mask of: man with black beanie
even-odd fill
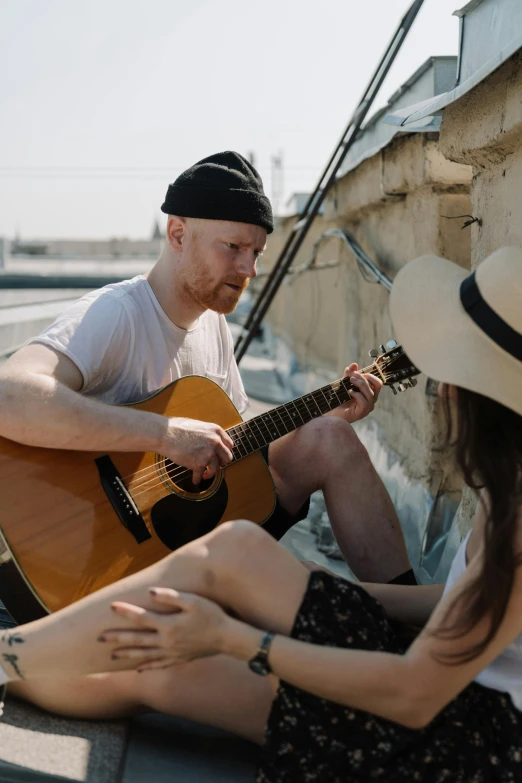
[[[203,159],[185,171],[168,188],[164,203],[161,208],[165,214],[203,219],[227,221],[258,225],[265,229],[268,234],[272,233],[274,228],[271,204],[264,192],[261,178],[255,168],[238,153],[227,151]]]
[[[162,209],[168,216],[165,247],[150,273],[88,293],[65,311],[55,322],[9,359],[0,371],[0,407],[10,412],[0,419],[0,436],[35,446],[98,452],[124,451],[157,453],[193,471],[194,483],[211,477],[232,459],[232,439],[219,425],[187,418],[161,416],[122,405],[141,401],[183,375],[201,375],[211,378],[227,392],[241,414],[249,405],[234,357],[232,339],[224,314],[232,311],[256,270],[256,263],[274,226],[271,207],[256,169],[238,153],[228,151],[207,157],[182,173],[168,189]],[[361,375],[354,363],[346,370],[356,389],[350,402],[271,443],[267,457],[278,495],[276,510],[263,527],[278,539],[307,512],[310,493],[323,490],[332,527],[347,562],[361,581],[384,582],[399,578],[411,567],[394,506],[350,424],[371,412],[382,384],[371,375]],[[40,686],[38,704],[63,711],[64,700],[73,704],[65,689],[50,688],[43,698]],[[107,683],[96,714],[103,714],[103,700],[108,696]],[[26,684],[23,695],[30,699],[32,684]]]
[[[0,423],[0,435],[34,445],[97,451],[154,451],[193,471],[194,483],[211,477],[231,459],[232,440],[219,425],[179,417],[169,418],[120,406],[141,401],[183,375],[201,375],[211,378],[227,392],[241,414],[249,405],[233,354],[233,342],[224,314],[231,312],[256,271],[256,261],[274,227],[271,206],[257,170],[237,152],[227,151],[206,157],[182,173],[168,188],[162,210],[168,217],[165,245],[159,259],[150,272],[87,294],[62,313],[55,322],[12,357],[1,370],[0,401],[8,399],[10,417]],[[349,403],[271,444],[267,457],[280,501],[264,528],[279,539],[296,521],[307,515],[310,492],[323,489],[334,533],[350,566],[361,579],[386,582],[408,570],[409,564],[400,528],[390,500],[350,424],[370,413],[382,385],[371,375],[362,376],[353,364],[347,369],[357,390]],[[45,402],[46,417],[42,417],[42,398]]]

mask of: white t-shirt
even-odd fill
[[[484,669],[475,677],[475,681],[486,687],[510,694],[513,704],[518,710],[522,711],[522,633],[513,641]],[[471,532],[470,530],[463,540],[452,562],[444,590],[444,595],[451,589],[467,568],[466,559],[466,548]]]
[[[135,403],[143,400],[178,378],[189,375],[199,375],[209,377],[225,390],[241,414],[249,405],[234,357],[232,336],[224,316],[209,310],[202,314],[194,328],[188,331],[178,327],[165,314],[145,277],[140,275],[129,280],[109,285],[86,295],[74,303],[38,336],[29,341],[43,343],[63,353],[73,361],[83,376],[81,393],[111,404]]]

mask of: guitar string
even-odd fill
[[[302,397],[295,400],[290,401],[269,411],[267,415],[271,415],[276,412],[280,409],[285,409],[289,405],[294,404],[294,408],[296,402],[301,402],[303,399],[303,397],[308,397],[323,390],[322,388],[328,389],[332,389],[334,385],[339,383],[343,385],[344,388],[346,388],[345,382],[347,378],[346,376],[343,378],[338,380],[326,385],[326,386],[312,392]],[[128,480],[136,477],[145,471],[151,471],[150,467],[148,467],[122,478],[122,480],[126,482]],[[228,429],[234,429],[245,424],[251,425],[257,419],[262,418],[259,416],[253,419],[238,423],[238,424]],[[376,367],[375,363],[359,371],[362,373],[369,373],[372,369]],[[383,363],[386,367],[390,363],[390,359],[388,357]],[[339,404],[344,404],[343,402]],[[151,470],[156,470],[154,468]]]
[[[279,413],[285,432],[281,433],[277,424],[272,423],[275,428],[274,437],[267,442],[265,437],[263,437],[263,442],[260,446],[258,438],[254,435],[237,438],[235,444],[234,449],[239,452],[238,457],[232,461],[235,462],[259,450],[272,441],[297,428],[294,421],[287,415],[286,422]],[[143,491],[148,491],[158,483],[157,478],[157,463],[151,472],[153,474],[151,478],[143,477],[139,482],[129,483],[128,487],[133,493],[133,498],[143,493]],[[167,475],[168,479],[172,481],[181,479],[192,474],[193,470],[182,467],[176,472],[170,472],[163,466],[163,470]],[[238,444],[247,452],[241,455]],[[292,429],[287,428],[287,423],[292,425]],[[254,440],[257,444],[253,449],[252,446]],[[318,408],[320,415],[325,412]],[[134,492],[135,489],[140,489],[140,492]],[[300,423],[298,427],[303,426]]]
[[[274,439],[282,436],[290,431],[286,425],[290,423],[295,430],[295,419],[288,413],[287,406],[293,404],[301,420],[300,427],[305,421],[301,415],[301,410],[309,415],[310,411],[304,401],[298,400],[300,408],[296,405],[296,400],[273,409],[262,415],[246,421],[240,422],[227,430],[228,434],[234,430],[234,444],[232,448],[240,452],[241,448],[250,450],[252,439],[261,448]],[[146,478],[146,473],[155,472],[155,468],[149,466],[123,479],[125,481],[130,478]],[[275,438],[271,438],[267,441],[263,429],[269,434],[274,434]],[[279,423],[273,420],[275,413],[280,419]],[[336,395],[337,405],[344,404]],[[278,428],[283,425],[285,432],[281,433]],[[258,436],[253,430],[254,424],[258,431]],[[269,422],[264,421],[262,417],[269,417]],[[312,398],[318,408],[318,402]],[[262,444],[258,443],[261,436]],[[262,422],[262,428],[257,421]],[[275,431],[269,429],[275,427]],[[134,480],[133,486],[137,486]]]
[[[158,465],[156,465],[152,471],[153,475],[148,480],[140,482],[127,488],[132,491],[132,497],[135,499],[144,494],[150,492],[165,482],[158,475]],[[176,473],[170,473],[166,470],[163,462],[163,468],[169,481],[180,484],[180,479],[191,476],[193,472],[191,469],[182,468]],[[236,461],[260,450],[261,447],[252,448],[250,443],[250,448],[246,454],[240,455]],[[224,465],[219,468],[224,469],[228,465]],[[141,490],[136,492],[137,489]]]
[[[281,433],[276,423],[272,421],[272,426],[275,426],[275,430],[271,433],[275,436],[267,442],[270,442],[288,433],[287,423],[292,424],[292,432],[295,428],[295,421],[288,413],[287,406],[293,404],[297,411],[303,423],[305,423],[300,413],[299,409],[295,403],[299,402],[301,406],[309,416],[310,412],[305,400],[312,400],[318,408],[321,415],[326,412],[321,410],[317,401],[312,395],[321,392],[329,405],[329,401],[327,400],[322,388],[310,394],[279,407],[271,410],[267,413],[271,415],[276,412],[287,432]],[[236,439],[234,447],[239,452],[239,446],[246,450],[246,454],[239,454],[239,459],[243,458],[267,445],[266,439],[257,421],[262,417],[256,417],[253,419],[240,423],[229,429],[235,429],[244,434],[244,430],[251,430],[251,426],[254,422],[260,434],[265,442],[260,446],[259,441],[255,433],[241,437],[241,433]],[[129,482],[128,490],[141,488],[150,482],[146,480],[148,476],[157,477],[157,464],[133,474],[134,478],[139,474],[144,473],[145,475],[141,476],[139,481]],[[166,471],[170,481],[184,475],[192,474],[192,470],[179,466],[180,470],[176,473]],[[257,447],[252,450],[252,438],[256,441]],[[329,390],[335,394],[335,390],[332,389],[330,385],[323,387]],[[339,404],[344,404],[346,401],[341,401],[337,398]],[[282,413],[286,415],[286,422],[281,414]],[[263,426],[268,429],[267,425],[263,421]],[[385,381],[389,380],[385,373]],[[346,391],[345,382],[343,386]]]
[[[158,479],[158,470],[157,465],[150,470],[151,478],[145,481],[141,481],[135,484],[129,484],[128,491],[140,488],[139,492],[132,492],[132,498],[135,500],[138,496],[150,491],[157,486],[163,483],[160,477]],[[170,481],[191,475],[193,471],[189,469],[181,467],[177,473],[170,473],[166,470],[167,476]],[[263,446],[259,446],[238,458],[241,459],[259,450]],[[243,423],[247,424],[250,422],[245,422]],[[251,445],[249,442],[249,446],[251,449]],[[223,468],[227,467],[225,464]],[[278,437],[282,437],[280,434]],[[291,419],[292,424],[294,423]],[[262,445],[267,445],[266,443]]]
[[[276,412],[285,430],[282,434],[279,430],[279,425],[275,422],[271,422],[271,426],[275,427],[275,431],[270,432],[267,424],[263,421],[263,426],[269,435],[275,435],[267,441],[266,436],[257,422],[263,417],[255,417],[254,419],[241,422],[228,430],[237,430],[238,434],[233,447],[240,452],[240,447],[246,450],[246,454],[239,454],[239,459],[243,458],[267,445],[274,440],[296,429],[295,421],[289,413],[286,407],[293,404],[302,422],[298,427],[302,426],[305,422],[296,403],[299,403],[303,411],[310,415],[310,410],[306,403],[306,399],[313,400],[321,415],[326,412],[321,410],[317,401],[312,395],[321,392],[326,402],[330,407],[330,403],[323,391],[319,389],[310,394],[274,409],[262,415],[272,416]],[[185,473],[192,473],[192,469],[182,468],[180,472],[169,474],[170,479],[176,478]],[[135,482],[130,482],[128,488],[133,489],[144,486],[146,482],[141,481]],[[336,407],[348,401],[339,399],[334,389],[326,386],[335,396],[337,403]],[[157,465],[143,470],[148,471],[148,475],[157,475]],[[263,442],[260,445],[258,437],[252,430],[252,424],[256,425]],[[252,439],[257,443],[256,448],[252,450]],[[343,384],[344,390],[348,391],[345,384]],[[289,423],[293,429],[287,429]],[[251,434],[245,434],[245,430],[251,432]],[[148,477],[144,475],[141,479]],[[329,406],[327,410],[332,410]]]

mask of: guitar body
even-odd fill
[[[224,521],[243,517],[261,525],[270,515],[275,505],[275,489],[265,461],[259,452],[255,452],[221,470],[215,478],[196,487],[191,484],[190,473],[155,453],[98,453],[28,447],[0,437],[0,477],[2,504],[0,527],[5,551],[0,556],[0,598],[18,622],[27,622],[64,607],[105,586],[149,566],[184,544],[211,530]],[[147,400],[131,407],[164,415],[211,421],[227,429],[241,423],[241,417],[225,392],[214,382],[200,376],[190,376],[176,381]]]

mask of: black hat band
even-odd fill
[[[460,299],[465,310],[479,328],[498,345],[504,350],[518,360],[522,362],[522,335],[515,330],[496,313],[483,298],[476,282],[475,272],[463,281],[460,287]]]

